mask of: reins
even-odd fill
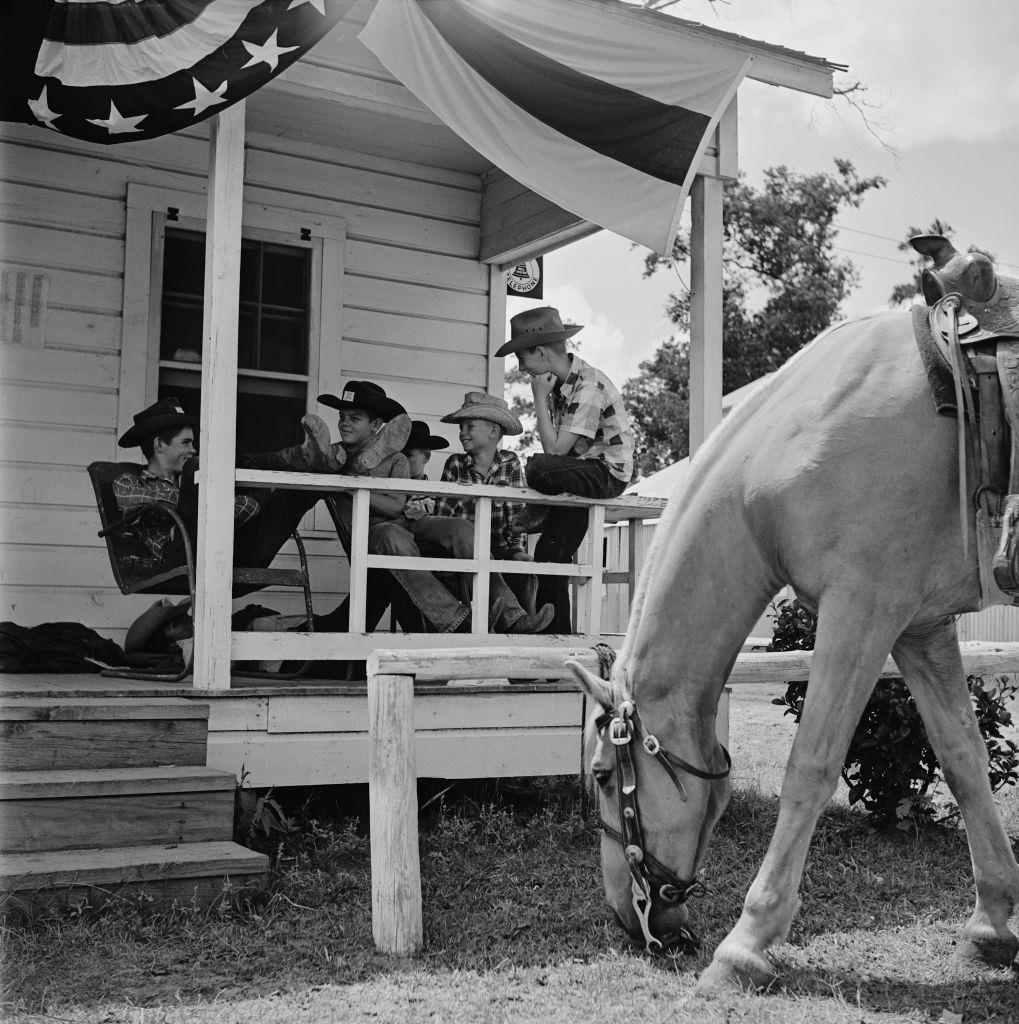
[[[654,735],[645,731],[633,700],[623,699],[614,711],[607,711],[596,719],[595,724],[600,735],[608,728],[608,738],[615,749],[620,830],[616,830],[600,816],[599,823],[602,830],[622,847],[631,876],[631,901],[641,927],[647,951],[657,951],[680,942],[694,948],[697,943],[692,933],[682,927],[672,934],[658,938],[652,932],[650,922],[655,897],[667,905],[682,905],[693,894],[698,884],[696,879],[684,880],[646,850],[637,799],[637,774],[633,751],[636,744],[662,766],[675,786],[682,800],[687,801],[687,792],[676,770],[704,780],[718,780],[729,776],[732,758],[722,745],[727,768],[720,772],[708,772],[665,750]]]

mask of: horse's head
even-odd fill
[[[672,745],[662,728],[668,723],[644,720],[624,686],[603,681],[573,661],[568,663],[586,693],[603,708],[596,722],[598,738],[591,769],[598,786],[602,832],[601,859],[606,897],[617,919],[634,940],[643,942],[648,950],[696,946],[697,940],[687,927],[687,900],[695,889],[698,868],[712,830],[727,803],[729,792],[729,757],[712,735],[699,750],[666,749]]]

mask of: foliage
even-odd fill
[[[235,791],[234,830],[235,841],[251,849],[267,853],[279,845],[279,841],[299,831],[296,821],[287,815],[278,801],[273,798],[273,787],[261,793],[248,787],[247,783],[248,773],[242,767],[241,780]]]
[[[937,820],[933,797],[940,779],[940,766],[917,707],[903,679],[882,677],[876,684],[853,735],[841,774],[849,789],[849,804],[861,803],[877,828],[919,829]],[[1018,690],[1005,676],[988,688],[981,677],[971,676],[967,680],[975,713],[988,755],[988,774],[992,792],[1019,781],[1019,760],[1016,743],[1003,738],[1002,729],[1011,725],[1011,715],[1006,705]],[[797,600],[781,600],[774,606],[775,624],[770,651],[813,650],[817,618]],[[807,681],[790,681],[783,696],[773,700],[799,723],[807,690]]]
[[[767,169],[760,189],[748,185],[742,178],[726,186],[723,210],[723,391],[730,392],[781,366],[791,356],[838,317],[842,303],[858,280],[853,262],[836,256],[837,218],[845,209],[859,207],[867,193],[886,184],[882,177],[860,178],[850,161],[836,160],[834,173],[799,174],[784,166]],[[638,466],[643,475],[661,468],[688,454],[688,439],[690,294],[672,295],[666,311],[679,333],[660,348],[653,358],[641,363],[639,375],[624,385],[623,393],[636,435]],[[683,264],[690,256],[690,237],[681,235],[668,259],[652,254],[646,258],[645,276]]]

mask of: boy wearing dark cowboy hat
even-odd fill
[[[523,475],[517,455],[498,448],[503,435],[522,433],[522,426],[503,399],[480,392],[468,392],[461,408],[443,417],[443,422],[459,424],[463,455],[449,455],[442,474],[442,481],[524,487]],[[435,513],[412,521],[409,530],[414,542],[422,553],[469,559],[474,556],[474,502],[467,498],[440,496],[435,503]],[[545,628],[553,617],[554,610],[549,604],[532,613],[526,610],[529,576],[513,574],[515,587],[509,586],[500,573],[491,573],[490,578],[490,620],[498,631],[513,633],[533,633]],[[491,546],[493,558],[527,561],[526,536],[511,528],[510,521],[520,504],[500,501],[493,504]]]
[[[411,480],[428,480],[425,469],[433,451],[448,448],[450,443],[443,437],[431,434],[426,421],[416,420],[412,422],[411,433],[404,448],[404,453],[408,458]],[[408,523],[434,511],[435,499],[429,495],[409,498],[403,514]]]
[[[564,326],[557,308],[543,306],[520,313],[511,319],[511,338],[495,352],[498,357],[516,353],[521,369],[530,376],[542,453],[529,458],[525,471],[528,485],[545,494],[569,493],[584,497],[611,498],[621,494],[631,479],[633,467],[633,440],[626,411],[619,392],[606,375],[566,350],[565,341],[583,328],[577,325]],[[587,531],[587,514],[584,510],[529,508],[517,521],[518,528],[541,533],[533,555],[537,561],[570,563]],[[568,581],[565,577],[541,576],[538,585],[538,601],[551,601],[557,609],[551,632],[570,632],[571,624]]]
[[[197,466],[195,440],[196,419],[185,413],[177,398],[165,397],[134,416],[134,425],[117,441],[121,448],[139,447],[147,462],[140,472],[128,471],[113,479],[113,491],[118,507],[123,511],[142,506],[162,506],[176,509],[193,537],[197,529],[197,490],[193,477]],[[238,492],[234,500],[235,563],[251,567],[267,567],[300,521],[320,496],[313,492],[275,490],[256,497]],[[309,415],[301,419],[306,438],[302,445],[267,453],[239,456],[238,463],[248,468],[283,469],[317,472],[336,472],[339,467],[329,449],[329,432],[320,417]],[[131,529],[135,540],[147,551],[146,568],[173,567],[185,562],[183,539],[176,535],[176,525],[166,516],[142,514]]]

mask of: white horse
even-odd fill
[[[798,905],[797,893],[815,821],[833,793],[854,728],[890,651],[918,705],[967,829],[976,885],[976,907],[960,936],[956,956],[995,965],[1011,964],[1019,944],[1008,923],[1019,896],[1019,869],[990,793],[986,753],[970,703],[953,616],[981,606],[972,515],[964,538],[960,524],[955,420],[937,416],[907,312],[891,312],[844,322],[820,336],[734,410],[694,458],[688,478],[665,512],[635,598],[626,639],[608,683],[572,665],[584,689],[606,709],[592,769],[599,786],[603,832],[601,855],[606,897],[623,928],[652,947],[688,938],[686,896],[729,794],[727,757],[716,739],[714,723],[719,696],[743,642],[774,594],[786,584],[819,616],[806,702],[786,769],[775,833],[734,928],[718,947],[699,984],[702,988],[759,987],[773,980],[768,948],[785,938]]]

